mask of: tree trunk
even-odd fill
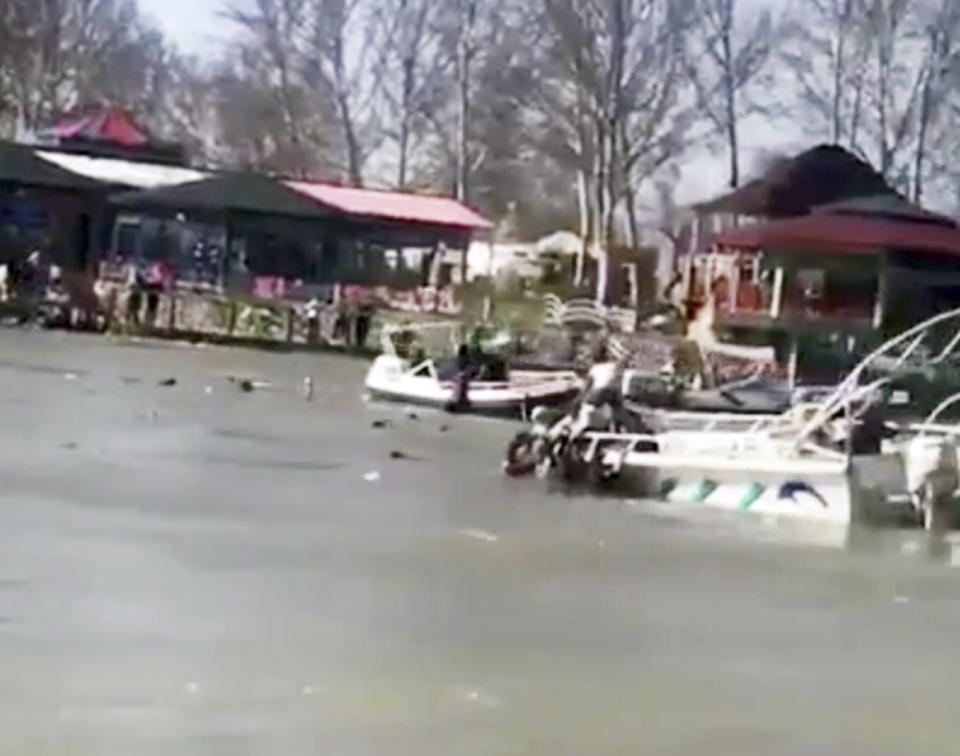
[[[590,230],[590,213],[586,172],[581,167],[577,172],[577,190],[580,221],[580,232],[581,246],[576,258],[574,281],[574,287],[582,287],[587,248]]]
[[[407,181],[407,169],[410,129],[410,113],[412,105],[414,66],[414,60],[410,57],[404,61],[404,72],[399,143],[399,156],[398,179],[397,183],[400,188],[405,188]]]
[[[723,54],[725,63],[724,78],[725,99],[724,103],[728,146],[729,151],[730,173],[729,184],[731,188],[736,188],[739,184],[738,128],[736,106],[736,83],[734,79],[734,70],[735,62],[733,58],[732,43],[731,39],[733,19],[732,20],[733,4],[732,1],[727,7],[728,16],[725,20],[722,41]]]
[[[931,92],[930,72],[929,71],[923,89],[915,152],[913,186],[912,195],[913,201],[919,204],[922,200],[923,188],[923,177],[927,132],[930,118]]]
[[[469,153],[470,84],[473,49],[473,36],[478,0],[461,0],[460,14],[461,12],[457,57],[458,99],[457,120],[456,197],[465,202],[469,201],[470,158]]]
[[[341,91],[338,95],[338,101],[347,152],[348,172],[349,183],[353,186],[362,186],[361,155],[360,148],[352,120],[352,115],[347,94]]]

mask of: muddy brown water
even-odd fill
[[[506,481],[498,467],[510,424],[368,406],[360,398],[365,362],[346,358],[151,344],[116,344],[101,338],[0,330],[0,754],[443,754],[947,754],[960,739],[956,705],[960,585],[948,558],[928,559],[917,533],[822,533],[754,517],[546,492],[538,481]],[[239,392],[230,375],[271,384],[251,393]],[[315,378],[316,400],[307,404],[300,392],[304,375]],[[374,430],[372,421],[390,418],[393,427]],[[416,459],[390,459],[394,450]]]

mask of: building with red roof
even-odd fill
[[[696,206],[701,213],[728,215],[717,232],[704,234],[701,248],[686,259],[682,292],[693,316],[708,323],[719,341],[775,347],[780,359],[803,374],[826,379],[832,368],[840,370],[871,344],[939,311],[960,305],[960,228],[953,219],[921,208],[898,195],[864,162],[838,148],[818,148],[774,166],[767,175],[718,199]]]
[[[127,109],[95,104],[77,108],[62,115],[36,134],[36,140],[39,144],[65,152],[84,154],[99,157],[130,159],[172,165],[185,165],[186,159],[182,145],[162,141],[156,138]]]

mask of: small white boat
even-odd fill
[[[441,408],[453,408],[458,397],[455,362],[452,358],[443,361],[423,354],[411,357],[406,346],[398,353],[396,339],[400,334],[439,335],[448,342],[438,350],[453,354],[459,342],[459,323],[431,323],[412,326],[387,326],[381,336],[382,354],[376,358],[366,377],[365,386],[370,398]],[[487,378],[481,365],[477,375],[469,381],[467,392],[467,410],[474,413],[515,415],[525,417],[534,407],[560,403],[574,398],[583,386],[581,378],[574,371],[515,371],[504,368],[496,375]]]

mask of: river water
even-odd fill
[[[347,357],[267,354],[244,350],[110,342],[99,338],[5,330],[0,339],[0,754],[440,754],[444,756],[544,754],[947,754],[960,737],[956,705],[960,586],[948,556],[930,560],[918,534],[817,531],[745,515],[547,492],[541,482],[503,479],[499,465],[510,424],[363,404],[361,386],[366,364]],[[315,401],[307,403],[300,389],[307,374],[316,381]],[[229,377],[270,384],[243,394]]]

